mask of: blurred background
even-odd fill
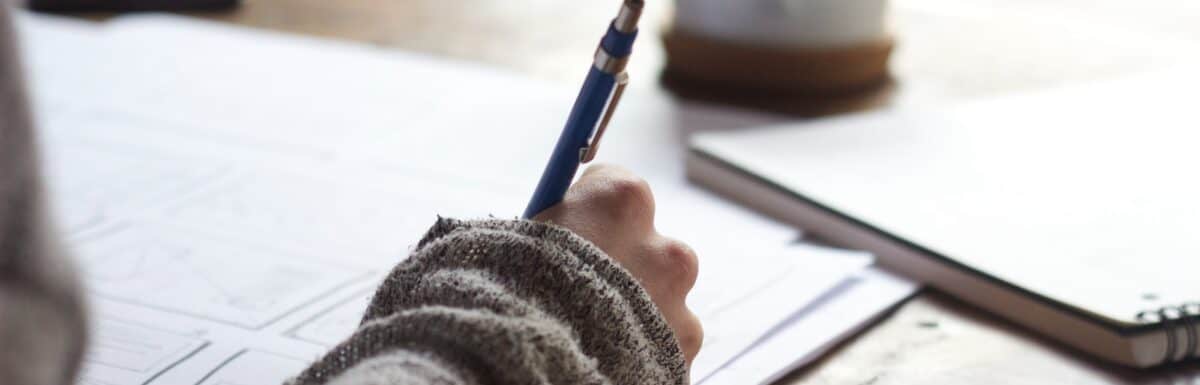
[[[887,3],[884,27],[896,43],[888,65],[897,90],[882,105],[923,100],[963,100],[1084,82],[1134,72],[1185,56],[1195,55],[1200,41],[1200,3],[1187,0],[1122,1],[1114,0],[893,0]],[[308,35],[365,42],[389,49],[411,50],[496,65],[536,77],[572,84],[580,80],[592,57],[579,53],[592,51],[599,37],[596,26],[607,24],[619,2],[598,0],[564,2],[547,0],[396,1],[378,0],[243,0],[229,8],[185,12],[189,15],[241,25]],[[668,60],[660,37],[672,28],[677,4],[667,1],[647,1],[642,37],[630,69],[634,87],[660,88],[660,73]],[[807,113],[814,99],[780,102],[774,97],[769,109]],[[746,1],[728,2],[754,8],[766,4],[807,3],[800,0]],[[188,2],[134,1],[151,9],[192,4]],[[869,104],[831,109],[835,112],[879,106],[877,95]],[[684,6],[705,7],[701,0],[678,0]],[[774,15],[784,20],[810,10],[802,9],[794,14],[783,12]],[[73,1],[42,0],[43,8]],[[104,2],[82,1],[84,8],[103,7]],[[83,15],[103,19],[104,13]],[[848,7],[865,1],[846,1]]]

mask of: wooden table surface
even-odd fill
[[[1200,51],[1200,2],[1193,0],[902,0],[893,2],[892,23],[899,44],[891,65],[899,85],[892,104],[963,101],[1105,78],[1154,67]],[[194,15],[249,26],[372,43],[385,47],[423,52],[506,67],[536,77],[577,84],[589,62],[599,33],[618,7],[616,0],[336,0],[244,0],[243,6],[233,12]],[[911,384],[916,383],[1037,384],[1200,384],[1200,370],[1190,366],[1140,373],[1092,361],[945,295],[926,290],[868,331],[846,343],[817,364],[794,373],[782,383],[809,384]],[[664,60],[658,36],[668,23],[672,6],[663,0],[649,3],[641,43],[630,70],[635,76],[634,88],[658,89],[657,77]]]

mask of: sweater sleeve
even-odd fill
[[[357,332],[288,383],[295,385],[324,384],[661,384],[688,384],[688,375],[682,352],[671,329],[636,279],[590,242],[560,227],[531,221],[499,220],[462,221],[440,218],[406,261],[398,265],[377,290]]]
[[[61,247],[46,212],[32,116],[25,92],[14,23],[11,16],[12,2],[0,1],[0,342],[0,384],[72,384],[79,370],[87,338],[85,310],[75,272],[65,251]]]

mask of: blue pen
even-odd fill
[[[571,111],[568,119],[534,193],[524,213],[524,218],[531,218],[544,210],[561,202],[576,173],[580,164],[589,162],[595,157],[600,140],[613,114],[628,81],[628,77],[625,71],[638,30],[637,25],[644,4],[643,0],[625,0],[617,17],[613,20],[595,53],[593,64]]]

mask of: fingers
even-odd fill
[[[686,361],[689,367],[703,345],[704,335],[703,327],[697,316],[685,307],[678,309],[676,313],[667,317],[668,321],[674,321],[671,325]]]
[[[703,340],[703,331],[697,318],[686,306],[686,297],[696,282],[699,270],[698,258],[694,250],[683,242],[659,235],[654,228],[655,199],[647,182],[626,169],[608,165],[597,165],[588,168],[568,191],[562,203],[547,210],[534,218],[564,226],[598,246],[632,274],[642,285],[675,333],[689,365],[699,350]]]
[[[587,168],[581,177],[568,191],[564,201],[577,203],[586,210],[598,215],[602,219],[611,224],[619,225],[623,227],[636,226],[635,230],[649,230],[653,228],[655,204],[653,194],[648,183],[625,168],[608,165],[598,165]]]
[[[622,167],[598,165],[588,168],[570,188],[562,202],[535,216],[535,220],[550,222],[563,226],[584,237],[618,260],[636,253],[639,246],[646,242],[653,233],[654,198],[648,183]]]
[[[685,358],[689,366],[702,346],[704,334],[699,318],[686,306],[686,297],[696,282],[699,270],[698,258],[693,249],[686,244],[677,240],[656,235],[657,252],[650,253],[655,266],[652,270],[657,273],[642,285],[651,293],[652,300],[657,304],[675,333]]]
[[[683,242],[674,239],[655,235],[657,251],[651,254],[655,264],[654,269],[662,274],[655,279],[668,284],[664,288],[668,295],[682,299],[694,287],[699,271],[699,260],[693,249]]]
[[[676,336],[685,358],[690,365],[702,345],[704,334],[699,319],[687,307],[686,298],[696,282],[699,270],[698,257],[691,247],[680,241],[654,234],[641,252],[619,261],[638,279],[653,301]]]

